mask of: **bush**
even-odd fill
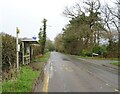
[[[2,33],[0,33],[0,34],[2,37],[2,77],[3,81],[5,79],[10,79],[16,75],[13,75],[15,71],[16,63],[16,38],[8,34]],[[23,59],[19,58],[19,62],[20,61]],[[20,54],[21,56],[20,52],[21,53],[20,51],[19,56],[20,57],[21,57]],[[20,41],[19,39],[19,43],[20,45]]]
[[[85,56],[92,56],[92,52],[91,51],[87,51],[83,49],[84,50],[82,50],[80,55]]]
[[[98,55],[103,55],[103,53],[106,53],[106,46],[102,45],[103,46],[96,45],[94,46],[92,51],[95,53],[100,54]]]
[[[11,66],[15,64],[16,62],[16,41],[15,37],[13,37],[10,35],[3,33],[0,34],[1,36],[2,34],[2,68],[3,72],[4,70],[9,68],[10,66],[11,64]]]
[[[32,59],[36,58],[34,57],[40,54],[40,48],[41,50],[40,45],[32,45],[33,52]]]
[[[91,57],[92,56],[92,52],[88,52],[84,55],[87,56]]]

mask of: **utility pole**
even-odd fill
[[[120,0],[118,2],[118,21],[119,31],[120,29]]]
[[[118,2],[118,58],[120,61],[120,46],[119,48],[120,44],[120,0]]]
[[[19,30],[17,26],[16,31],[16,50],[17,54],[16,52],[17,58],[16,56],[17,64],[17,74],[19,71],[19,47],[17,46],[19,46],[18,42],[18,38]]]

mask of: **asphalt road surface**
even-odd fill
[[[118,75],[117,70],[113,69],[109,69],[104,66],[101,66],[94,63],[89,63],[82,60],[78,59],[77,58],[73,56],[69,56],[56,52],[52,52],[48,63],[45,68],[45,74],[44,83],[42,88],[42,92],[119,92],[118,89]]]

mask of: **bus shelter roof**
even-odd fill
[[[30,38],[25,38],[21,39],[21,41],[26,43],[33,44],[39,44],[37,40]]]

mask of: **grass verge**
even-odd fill
[[[33,60],[38,62],[33,63],[28,64],[30,65],[21,66],[20,73],[20,75],[18,77],[18,78],[10,80],[5,80],[2,84],[2,92],[32,92],[33,85],[35,80],[39,75],[39,74],[44,66],[45,62],[47,62],[49,58],[50,53],[47,53],[42,56],[38,56]]]
[[[119,66],[120,68],[120,62],[111,62],[110,64],[117,66]]]
[[[32,61],[39,62],[47,62],[50,55],[50,52],[45,53],[43,56],[38,56]]]
[[[33,71],[33,70],[30,66],[26,65],[28,66],[22,66],[20,70],[20,74],[19,74],[18,78],[13,80],[14,79],[10,80],[4,81],[2,87],[2,92],[31,92],[32,90],[32,88],[35,78],[37,78],[39,74],[39,71]]]
[[[30,63],[30,65],[33,69],[41,71],[45,64],[45,62],[46,64],[50,56],[50,52],[49,52],[47,53],[46,53],[42,56],[38,55],[40,56],[36,56],[36,57],[33,61],[33,63]]]

